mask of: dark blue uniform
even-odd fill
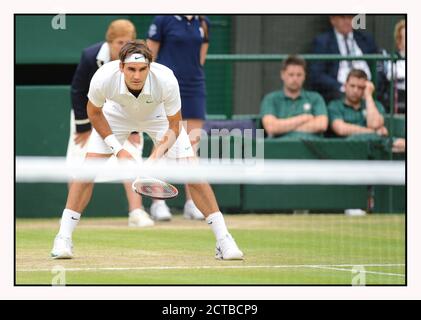
[[[87,104],[88,100],[87,95],[91,79],[98,69],[104,62],[97,60],[97,56],[104,42],[99,42],[83,50],[81,58],[74,75],[71,86],[71,95],[72,107],[74,112],[75,120],[88,120],[87,109]],[[92,128],[90,122],[85,124],[80,124],[76,125],[76,132],[83,132],[88,131]]]
[[[160,46],[157,59],[157,62],[162,64],[172,69],[179,83],[182,105],[181,109],[183,118],[190,119],[205,119],[206,111],[206,91],[204,70],[200,63],[200,50],[203,43],[208,42],[209,36],[209,21],[206,17],[204,20],[207,25],[207,37],[201,25],[201,19],[197,15],[190,21],[184,16],[156,16],[153,21],[149,29],[148,38],[152,40],[160,42]]]

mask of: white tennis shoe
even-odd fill
[[[150,218],[149,214],[143,209],[139,208],[134,210],[133,210],[129,213],[128,226],[131,227],[147,227],[154,226],[154,221]]]
[[[164,200],[155,200],[152,204],[150,208],[151,215],[153,220],[160,221],[167,221],[171,220],[172,216],[168,206],[166,204]]]
[[[205,218],[203,214],[201,212],[196,206],[192,200],[187,200],[184,206],[184,210],[183,214],[184,218],[189,219],[200,220],[204,220]]]
[[[51,257],[54,259],[69,259],[73,258],[73,254],[72,250],[73,248],[72,239],[68,237],[64,237],[58,234],[55,238],[53,248],[51,252]]]
[[[216,244],[215,254],[215,258],[217,259],[226,260],[244,260],[243,253],[238,247],[235,241],[230,234],[228,234],[223,238],[218,240]]]

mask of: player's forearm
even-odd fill
[[[301,125],[297,127],[294,131],[304,132],[311,133],[318,133],[326,131],[328,126],[328,120],[327,116],[317,116],[313,119],[308,121]]]
[[[161,140],[157,144],[155,148],[150,157],[150,159],[159,159],[173,146],[179,135],[182,127],[182,119],[181,112],[180,110],[173,115],[167,117],[169,126],[168,129]]]
[[[150,154],[150,159],[158,159],[164,156],[169,149],[173,146],[177,139],[180,132],[179,127],[174,125],[170,125],[169,128],[164,135],[162,139],[158,142],[151,155]]]
[[[112,131],[104,115],[103,116],[102,108],[100,108],[93,106],[88,102],[88,108],[87,106],[88,116],[90,121],[92,125],[101,137],[104,139],[108,136],[112,134]]]

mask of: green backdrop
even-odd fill
[[[118,18],[127,18],[133,21],[137,28],[139,38],[144,38],[153,16],[147,15],[66,15],[66,30],[54,30],[51,26],[52,15],[16,15],[15,19],[16,35],[16,63],[22,65],[47,64],[78,64],[82,48],[104,39],[106,28],[111,21]],[[16,155],[49,156],[65,156],[69,132],[70,97],[68,85],[60,86],[17,86],[15,90],[15,137]],[[367,186],[352,187],[342,186],[281,186],[223,185],[214,188],[222,210],[235,212],[264,211],[278,211],[296,209],[306,209],[340,211],[351,206],[365,208],[367,203]],[[265,158],[297,159],[367,159],[370,155],[370,146],[364,142],[323,141],[315,143],[311,146],[301,142],[292,142],[267,139],[265,143]],[[16,212],[19,217],[57,216],[63,208],[66,196],[66,184],[16,184]],[[208,62],[205,67],[207,78],[208,100],[208,114],[223,114],[230,118],[233,101],[233,64],[220,62]],[[88,208],[87,213],[94,216],[126,215],[127,207],[123,187],[119,184],[99,184],[95,189],[93,199]],[[211,15],[210,19],[212,24],[210,53],[232,53],[234,49],[232,43],[236,40],[233,36],[234,28],[232,15]],[[405,208],[405,187],[375,187],[375,212],[403,212]],[[394,131],[404,137],[405,118],[394,124]],[[181,196],[168,202],[172,207],[181,208],[183,204],[183,190]],[[150,140],[146,140],[146,150],[151,147]],[[375,157],[385,157],[379,152]],[[147,207],[151,201],[146,201]]]

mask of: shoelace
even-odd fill
[[[223,256],[221,248],[218,246],[217,248],[216,246],[215,252],[215,256],[220,257],[222,257]]]

